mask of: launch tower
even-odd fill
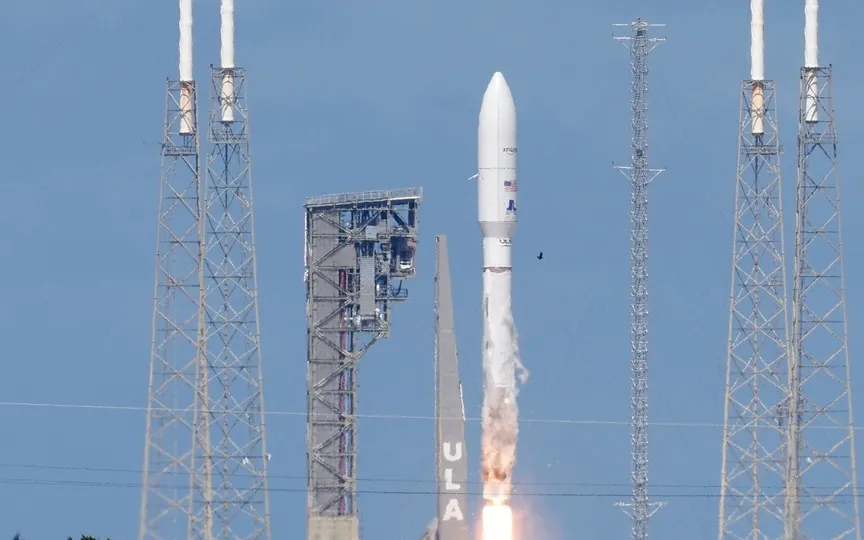
[[[192,46],[192,0],[180,0],[180,79],[167,81],[166,117],[163,144],[157,238],[155,283],[148,405],[146,425],[141,505],[138,538],[142,540],[192,539],[207,538],[199,522],[193,518],[196,502],[203,496],[198,490],[203,480],[197,476],[195,458],[198,453],[193,436],[197,410],[196,393],[203,344],[201,299],[202,267],[201,262],[202,240],[200,157],[196,84],[193,77]]]
[[[614,38],[627,46],[630,52],[632,101],[631,144],[631,166],[618,168],[630,180],[631,194],[630,206],[631,226],[631,322],[630,326],[631,344],[631,432],[632,458],[631,471],[632,491],[631,502],[619,504],[633,520],[631,539],[636,540],[648,540],[648,521],[662,503],[649,502],[648,485],[648,274],[647,268],[648,252],[648,184],[662,171],[650,169],[648,163],[647,74],[649,53],[666,38],[648,37],[648,27],[661,27],[665,25],[649,24],[638,18],[634,23],[614,25],[630,27],[632,35]]]
[[[207,161],[207,182],[204,199],[205,245],[203,260],[205,291],[203,302],[206,338],[205,365],[199,386],[200,416],[196,426],[199,454],[195,459],[203,479],[202,520],[211,527],[213,539],[241,538],[267,540],[271,536],[267,471],[268,454],[266,447],[260,339],[249,128],[249,115],[246,98],[246,71],[234,65],[234,0],[222,0],[221,66],[211,69],[211,97],[208,135],[210,150]]]
[[[308,540],[359,540],[359,521],[356,500],[356,440],[357,362],[376,342],[389,336],[393,303],[406,300],[409,296],[401,281],[415,276],[416,247],[422,188],[410,188],[401,190],[348,193],[310,198],[305,203],[305,280],[307,293],[307,472],[308,476],[307,529]]]
[[[738,151],[729,328],[718,539],[723,540],[750,538],[783,538],[784,477],[788,420],[788,349],[787,304],[783,217],[781,199],[780,144],[774,80],[765,80],[763,0],[751,0],[751,77],[741,84],[741,103],[738,127]]]
[[[818,59],[818,0],[805,0],[805,62],[801,72],[798,138],[798,168],[797,172],[792,344],[793,359],[790,381],[788,485],[786,518],[787,538],[861,539],[850,369],[849,360],[837,161],[837,135],[833,102],[831,66],[820,66]]]

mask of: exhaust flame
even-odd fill
[[[487,504],[482,511],[482,540],[513,540],[513,517],[512,510],[509,505],[503,504]]]

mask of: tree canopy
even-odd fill
[[[98,538],[88,535],[81,535],[80,540],[99,540]],[[20,533],[16,533],[13,538],[13,540],[24,540]],[[69,536],[67,540],[76,540],[71,536]],[[110,540],[110,538],[106,538],[105,540]]]

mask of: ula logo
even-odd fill
[[[519,149],[515,147],[505,147],[501,149],[505,154],[510,155],[515,155]]]

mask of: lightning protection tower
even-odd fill
[[[307,199],[305,207],[305,278],[307,297],[307,472],[308,476],[307,539],[359,540],[359,527],[356,499],[356,474],[357,432],[356,417],[357,387],[356,369],[358,362],[376,342],[389,336],[393,303],[408,299],[408,293],[401,281],[414,276],[419,206],[423,196],[420,188],[341,194]]]
[[[632,518],[632,540],[647,540],[649,519],[662,504],[649,502],[648,485],[648,274],[647,268],[648,252],[648,184],[661,171],[648,168],[647,74],[649,53],[666,38],[648,37],[648,27],[660,27],[665,25],[649,24],[638,18],[634,23],[614,25],[630,27],[630,36],[613,38],[627,46],[630,52],[632,101],[631,142],[631,166],[617,168],[629,179],[631,188],[630,212],[631,220],[631,321],[630,325],[631,345],[631,433],[632,457],[631,470],[632,494],[630,503],[618,503]]]
[[[193,427],[196,420],[196,395],[202,348],[201,275],[202,226],[200,196],[200,177],[197,90],[192,74],[192,0],[180,0],[180,80],[168,80],[165,130],[162,148],[162,169],[158,221],[156,267],[149,390],[144,455],[142,496],[138,538],[142,540],[160,540],[202,537],[201,525],[192,518],[200,495],[192,490],[203,482],[196,473]]]
[[[730,309],[719,512],[718,539],[784,538],[784,479],[788,405],[788,329],[783,218],[781,198],[780,143],[777,116],[775,82],[764,78],[764,30],[762,0],[752,0],[752,62],[750,79],[742,81],[738,130],[738,153],[735,195]]]
[[[837,169],[837,135],[831,82],[832,70],[819,64],[817,38],[818,0],[805,0],[805,63],[802,69],[799,112],[793,310],[790,430],[788,476],[787,539],[817,538],[861,540],[850,368],[848,350],[839,191]]]
[[[203,471],[201,477],[209,479],[202,503],[203,520],[212,525],[212,538],[269,540],[271,534],[264,407],[260,341],[250,144],[245,70],[234,65],[233,42],[233,0],[222,0],[222,66],[213,68],[208,136],[211,147],[207,162],[207,183],[204,200],[205,240],[204,263],[206,352],[204,372],[200,387],[201,414],[196,427],[196,438],[201,440],[201,455],[196,457]]]

